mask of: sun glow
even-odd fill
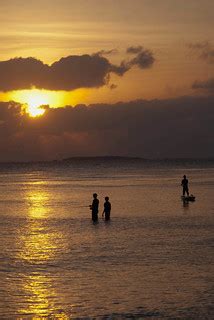
[[[90,91],[86,89],[80,89],[72,91],[51,91],[49,90],[32,88],[28,90],[21,90],[6,92],[0,92],[0,101],[8,102],[9,101],[14,101],[21,104],[25,105],[24,111],[30,115],[28,116],[34,117],[41,116],[46,112],[43,106],[47,105],[51,108],[58,108],[63,107],[67,105],[74,106],[81,103],[85,103],[86,104],[91,102],[87,100]]]
[[[12,91],[4,93],[0,92],[0,101],[14,101],[16,102],[24,105],[24,111],[30,115],[28,116],[34,117],[41,116],[45,113],[45,109],[43,106],[47,105],[51,108],[54,108],[64,106],[65,101],[63,92],[32,88],[33,89],[26,90],[22,90]]]
[[[29,90],[26,90],[14,92],[13,97],[14,100],[18,102],[26,104],[26,112],[32,117],[42,116],[45,112],[45,109],[41,106],[47,105],[51,106],[54,102],[55,101],[54,92],[50,92],[45,90],[33,89]]]
[[[27,112],[28,112],[30,116],[34,117],[43,115],[45,111],[45,109],[40,106],[46,105],[48,104],[48,100],[47,97],[44,97],[39,94],[32,93],[29,97],[27,103]]]

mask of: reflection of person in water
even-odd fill
[[[189,209],[189,201],[188,201],[184,199],[183,200],[183,208],[186,209],[184,210]]]
[[[182,180],[181,184],[183,187],[183,195],[184,197],[186,192],[187,196],[189,196],[188,182],[188,178],[187,180],[186,175],[184,175]]]
[[[98,219],[98,215],[99,201],[97,197],[97,195],[95,192],[93,195],[93,201],[91,206],[90,204],[90,208],[92,212],[92,219],[93,221],[97,221]]]
[[[107,196],[105,197],[104,208],[102,216],[105,214],[105,220],[110,220],[111,204],[109,201],[109,197]]]

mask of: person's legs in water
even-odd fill
[[[188,187],[184,186],[186,187],[183,187],[183,195],[184,197],[186,192],[187,196],[189,196],[189,192]]]
[[[185,187],[183,187],[183,196],[185,196]]]
[[[93,221],[97,221],[98,219],[98,214],[93,212],[92,213],[92,219]]]
[[[110,220],[110,212],[106,212],[105,214],[105,218],[106,222],[108,220]]]

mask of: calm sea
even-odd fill
[[[160,161],[148,161],[125,159],[78,159],[60,163],[0,164],[0,319],[92,319],[213,319],[213,266],[214,162],[210,161]],[[184,173],[189,179],[190,192],[196,196],[196,202],[182,203],[181,198],[181,188],[180,183]],[[89,207],[94,192],[98,193],[100,202],[99,223],[92,224]],[[111,222],[105,222],[101,216],[105,196],[109,196],[112,207]]]

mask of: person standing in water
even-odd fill
[[[102,215],[102,217],[105,213],[105,220],[110,220],[111,204],[109,201],[109,197],[107,196],[106,195],[104,205],[104,209]]]
[[[186,192],[187,196],[189,196],[188,179],[186,177],[186,175],[184,175],[182,181],[181,182],[181,186],[183,186],[183,195],[184,197]]]
[[[97,195],[95,192],[93,195],[93,200],[91,206],[90,204],[90,208],[92,212],[92,219],[94,222],[98,220],[99,203],[99,201],[97,197]]]

